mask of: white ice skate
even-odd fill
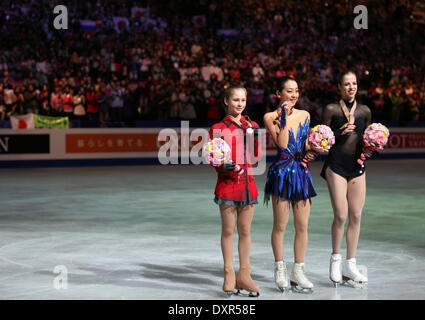
[[[314,285],[309,281],[305,274],[305,264],[303,263],[294,263],[290,278],[290,282],[292,291],[300,293],[312,293]]]
[[[344,283],[345,283],[352,287],[359,288],[363,288],[367,287],[367,284],[368,280],[366,276],[359,272],[359,271],[356,264],[356,258],[352,258],[350,259],[345,260],[342,266],[342,276]]]
[[[335,288],[337,288],[338,284],[342,282],[342,259],[341,254],[332,254],[330,260],[330,266],[329,275],[330,279],[333,283]]]
[[[288,287],[287,270],[286,263],[282,261],[276,261],[274,267],[274,277],[276,286],[278,287],[281,292],[284,292],[287,288]]]

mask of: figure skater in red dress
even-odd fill
[[[247,92],[243,86],[229,86],[224,92],[224,104],[226,115],[219,123],[213,125],[210,130],[210,139],[221,138],[225,140],[232,149],[231,161],[215,167],[218,174],[218,178],[215,190],[215,201],[219,206],[222,224],[221,245],[224,263],[224,276],[223,291],[230,295],[236,290],[236,294],[248,292],[250,296],[259,296],[259,288],[251,277],[250,255],[251,239],[250,234],[252,221],[254,213],[254,206],[257,202],[258,193],[252,169],[253,157],[261,158],[261,150],[258,144],[258,124],[242,114],[246,106]],[[239,271],[236,277],[233,265],[233,235],[237,221],[239,262]]]

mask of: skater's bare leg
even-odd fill
[[[223,291],[228,292],[230,295],[235,286],[235,272],[233,266],[233,236],[235,228],[236,208],[231,206],[223,205],[219,205],[220,210],[222,223],[221,240],[221,244],[222,252],[224,263],[224,274]]]
[[[271,240],[272,248],[275,260],[276,261],[283,261],[284,239],[284,234],[286,227],[288,223],[289,215],[289,201],[280,199],[278,197],[272,196],[273,212],[273,228],[271,236]]]
[[[304,262],[308,241],[308,223],[310,212],[310,201],[309,199],[305,201],[292,202],[294,218],[295,233],[294,248],[295,263],[302,263]]]
[[[334,172],[328,167],[326,170],[326,178],[329,191],[334,214],[334,217],[332,227],[332,253],[335,254],[340,253],[340,249],[342,241],[344,234],[344,229],[346,220],[348,213],[347,188],[347,180],[343,177],[339,175]]]
[[[314,286],[309,280],[306,275],[304,262],[308,241],[308,223],[310,212],[310,200],[308,199],[305,201],[298,201],[292,203],[294,218],[294,223],[295,229],[294,252],[295,262],[291,273],[290,280],[292,289],[297,292],[307,293],[311,293]]]
[[[239,239],[238,242],[239,260],[240,266],[249,266],[250,262],[249,257],[250,259],[251,237],[251,225],[254,213],[254,205],[248,205],[241,208],[238,208],[237,212],[237,227]]]
[[[250,295],[258,296],[259,292],[259,288],[251,278],[250,254],[251,242],[251,225],[254,213],[254,205],[248,205],[238,209],[238,215],[237,224],[239,239],[238,243],[239,259],[240,268],[236,280],[236,289],[240,290],[244,290],[250,293]]]
[[[346,234],[347,250],[347,259],[355,258],[359,239],[360,229],[362,210],[365,202],[366,188],[366,173],[358,177],[350,179],[348,183],[348,209],[349,221]]]
[[[221,238],[221,246],[224,263],[225,268],[228,267],[233,267],[233,236],[235,228],[236,220],[235,221],[236,215],[236,208],[226,205],[219,205],[220,210],[222,223]]]
[[[273,227],[271,235],[271,243],[275,261],[274,274],[275,282],[278,288],[283,292],[288,285],[287,278],[287,273],[286,264],[283,260],[284,242],[284,233],[286,229],[288,223],[290,210],[288,200],[280,199],[276,196],[272,196],[273,214]]]

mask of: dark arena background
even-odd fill
[[[0,299],[7,300],[219,300],[223,303],[258,302],[264,300],[425,300],[425,44],[425,1],[285,1],[281,0],[245,1],[65,1],[6,1],[0,0]],[[275,287],[273,275],[274,261],[270,240],[273,223],[272,206],[262,205],[267,171],[255,176],[259,194],[251,229],[251,254],[252,276],[261,289],[260,297],[227,296],[222,292],[223,262],[220,244],[221,222],[218,207],[213,201],[217,174],[209,165],[194,163],[192,158],[184,159],[181,152],[191,150],[200,140],[188,137],[197,128],[204,134],[225,115],[222,103],[224,89],[231,83],[241,83],[248,91],[245,113],[264,129],[263,115],[276,109],[275,83],[278,78],[289,75],[297,79],[300,95],[296,108],[310,112],[312,126],[320,124],[324,106],[338,99],[337,76],[344,69],[355,70],[358,81],[357,100],[372,109],[372,121],[386,125],[391,133],[387,148],[367,161],[367,188],[357,259],[369,278],[368,288],[334,287],[329,279],[329,262],[333,213],[326,182],[319,176],[326,154],[309,163],[318,196],[312,200],[306,261],[308,276],[315,286],[312,294],[282,293]],[[167,132],[177,136],[178,157],[165,163],[159,158],[160,149],[171,139]],[[285,235],[285,258],[290,269],[294,260],[293,253],[294,226],[292,212]],[[268,135],[264,155],[270,163],[276,152],[273,142]],[[235,267],[237,263],[237,236],[235,232]]]

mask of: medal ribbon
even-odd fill
[[[249,121],[245,120],[244,122],[239,121],[232,116],[231,115],[227,115],[228,118],[235,124],[239,127],[244,130],[248,129],[243,127],[246,126],[250,127],[248,128],[252,127],[252,125]]]
[[[339,103],[344,114],[350,124],[354,124],[354,119],[355,121],[354,114],[355,111],[357,104],[356,100],[350,110],[349,112],[348,109],[344,101],[341,99],[339,102]]]

